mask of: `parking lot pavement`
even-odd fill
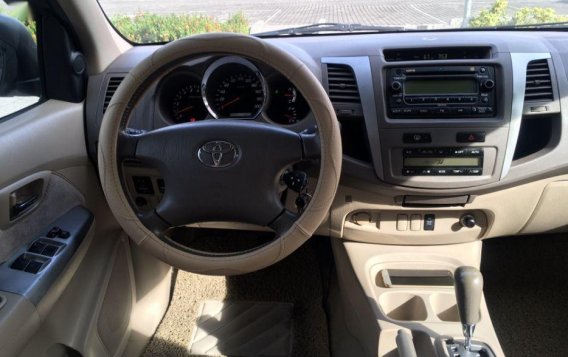
[[[149,0],[100,0],[103,7],[109,14],[132,14],[146,12],[165,14],[176,13],[188,13],[208,15],[223,20],[240,11],[246,15],[252,25],[252,32],[324,22],[333,22],[433,28],[455,27],[461,24],[464,11],[464,0],[317,0],[306,1],[296,0],[228,0],[223,1],[205,0],[165,0],[161,1]],[[568,2],[564,0],[536,1],[522,0],[509,0],[509,6],[512,11],[527,6],[538,6],[551,7],[561,14],[568,14]],[[473,0],[472,14],[477,14],[480,10],[491,6],[495,0]]]

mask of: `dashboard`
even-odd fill
[[[168,123],[175,124],[220,118],[233,119],[246,119],[253,120],[257,119],[286,126],[297,124],[306,118],[310,110],[306,100],[291,82],[282,75],[268,68],[264,68],[256,65],[248,59],[232,56],[225,56],[217,58],[209,59],[199,64],[180,66],[161,80],[156,89],[158,114]]]
[[[300,58],[322,83],[334,107],[341,127],[344,158],[341,183],[330,217],[322,233],[351,240],[396,244],[447,244],[522,232],[567,230],[563,204],[553,198],[568,195],[564,182],[568,180],[568,125],[565,100],[568,95],[568,34],[553,31],[437,32],[284,37],[265,40]],[[150,130],[180,123],[227,118],[258,121],[281,125],[299,132],[314,125],[315,121],[308,105],[293,83],[272,69],[244,58],[216,54],[188,61],[157,81],[141,100],[131,122],[136,130]],[[134,47],[121,56],[103,73],[90,77],[87,104],[87,138],[91,155],[95,157],[98,127],[113,93],[129,70],[159,46]],[[141,168],[133,168],[136,177],[150,177],[146,184],[155,195],[138,195],[150,201],[159,200],[163,188],[158,173],[143,173]],[[475,219],[472,227],[461,227],[460,223],[465,214]]]

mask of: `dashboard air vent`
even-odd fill
[[[105,113],[107,109],[114,94],[123,80],[125,76],[114,76],[109,79],[105,94],[103,108],[103,114]]]
[[[355,76],[350,66],[338,64],[327,64],[328,78],[328,83],[329,97],[334,106],[337,104],[344,104],[353,103],[360,104],[360,97]]]
[[[553,94],[551,78],[549,66],[547,59],[537,60],[529,62],[527,67],[526,82],[525,101],[551,101],[554,99]]]

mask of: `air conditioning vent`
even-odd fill
[[[124,76],[113,76],[115,77],[110,77],[105,94],[103,108],[103,114],[105,113],[107,109],[114,94],[123,80],[124,80]]]
[[[527,67],[526,82],[525,101],[551,101],[554,99],[553,94],[552,84],[549,66],[547,59],[537,60],[529,62]]]
[[[334,64],[327,64],[328,78],[328,83],[329,97],[334,106],[337,104],[344,104],[353,103],[360,104],[360,97],[356,80],[352,68],[346,65]]]

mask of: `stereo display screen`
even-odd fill
[[[443,95],[466,94],[478,94],[478,82],[474,79],[407,79],[405,82],[404,91],[406,95]]]

